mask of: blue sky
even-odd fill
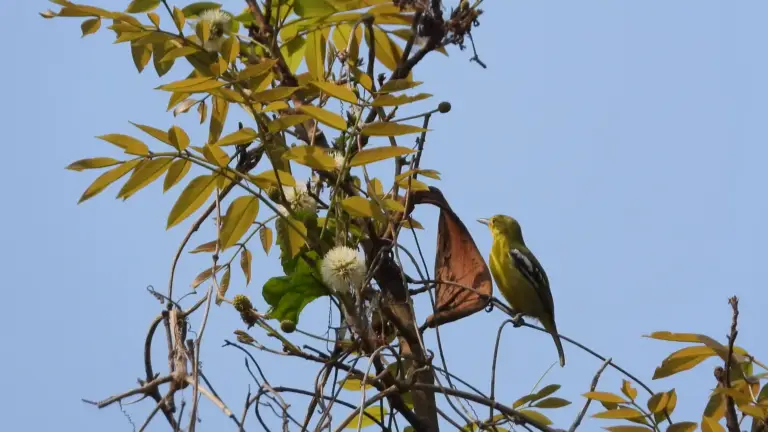
[[[550,274],[560,331],[605,354],[659,390],[677,389],[679,400],[674,419],[698,421],[713,383],[711,360],[691,372],[656,382],[649,380],[659,362],[679,345],[641,338],[654,330],[694,331],[724,340],[730,320],[728,296],[741,296],[739,345],[768,362],[761,317],[768,295],[764,289],[768,206],[764,195],[768,101],[765,1],[579,1],[486,1],[482,25],[473,33],[487,70],[467,61],[471,54],[452,47],[449,58],[434,54],[415,72],[427,91],[453,104],[451,113],[434,118],[422,165],[444,173],[439,186],[470,228],[481,251],[490,248],[490,236],[474,219],[504,212],[521,220],[527,240]],[[127,202],[113,201],[116,187],[78,207],[76,200],[96,175],[63,170],[73,159],[117,154],[94,135],[134,132],[128,120],[163,128],[176,123],[188,129],[193,139],[203,140],[204,132],[191,117],[175,119],[165,111],[166,95],[152,89],[161,82],[151,70],[136,74],[127,45],[112,45],[112,36],[103,30],[81,41],[78,19],[43,20],[36,14],[49,6],[43,2],[10,2],[0,36],[6,41],[0,77],[9,95],[0,107],[6,163],[0,177],[7,188],[2,223],[5,293],[0,320],[6,352],[0,358],[6,376],[0,397],[8,430],[132,430],[118,408],[99,411],[80,402],[80,398],[99,399],[133,386],[143,370],[141,352],[146,328],[161,306],[145,292],[145,286],[165,287],[172,256],[189,223],[166,232],[165,219],[179,190],[163,195],[159,186],[149,187]],[[500,357],[498,396],[509,403],[528,392],[556,356],[550,337],[531,331],[506,329]],[[488,387],[493,339],[503,314],[480,314],[441,330],[450,369],[482,388]],[[230,307],[213,308],[203,353],[205,367],[225,400],[239,413],[249,383],[240,353],[219,346],[240,324]],[[599,362],[566,343],[567,367],[552,369],[543,382],[562,384],[560,394],[575,404],[548,414],[561,427],[571,424]],[[274,385],[308,386],[318,367],[259,355]],[[276,258],[255,250],[255,276],[249,288],[236,278],[232,288],[260,301],[260,284],[280,271]],[[429,261],[434,249],[436,211],[420,210],[415,216],[428,227],[421,240]],[[206,257],[186,257],[180,268],[178,287],[184,287],[208,261]],[[317,301],[302,317],[302,327],[323,326],[327,318],[327,301]],[[203,401],[203,431],[229,426],[220,414]],[[608,370],[599,389],[616,391],[622,377]],[[134,421],[140,424],[151,405],[142,403],[127,408]],[[125,1],[101,0],[97,5],[120,10]],[[611,424],[590,420],[584,431]],[[225,6],[238,11],[242,2],[227,0]],[[150,430],[166,430],[158,417]],[[208,230],[194,244],[211,240]],[[164,353],[156,352],[158,370]]]

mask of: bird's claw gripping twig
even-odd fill
[[[522,326],[525,322],[523,318],[524,314],[522,313],[517,313],[511,320],[514,327],[518,328],[518,327]]]

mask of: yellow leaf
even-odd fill
[[[315,80],[323,80],[325,73],[324,67],[325,55],[326,37],[323,29],[310,32],[306,35],[305,54],[305,59],[309,73]]]
[[[201,151],[205,159],[209,162],[219,167],[227,167],[229,160],[229,155],[223,150],[217,146],[208,144],[204,145],[201,150]]]
[[[96,33],[100,27],[101,23],[101,18],[91,18],[93,19],[84,20],[81,24],[82,38],[90,34]]]
[[[542,409],[549,408],[560,408],[571,404],[571,402],[567,400],[561,398],[555,397],[550,397],[541,400],[532,405],[533,407]]]
[[[536,411],[528,409],[523,410],[517,411],[525,418],[533,420],[538,423],[544,425],[548,425],[552,424],[552,421],[544,415]]]
[[[665,392],[657,393],[650,397],[647,402],[647,406],[651,413],[657,413],[662,412],[665,408],[669,399],[669,395]]]
[[[655,371],[652,379],[658,379],[670,376],[683,371],[691,369],[708,358],[710,358],[708,354],[703,356],[678,358],[668,361],[663,362]]]
[[[400,91],[410,89],[418,86],[424,83],[423,82],[417,81],[413,81],[405,79],[398,79],[394,80],[391,80],[387,82],[379,89],[378,93],[388,93]]]
[[[677,399],[676,393],[674,389],[673,389],[666,393],[669,395],[667,404],[665,408],[668,415],[671,415],[675,408],[676,407]]]
[[[183,191],[174,205],[168,217],[167,229],[171,228],[184,220],[206,202],[208,198],[213,191],[215,186],[215,179],[213,175],[202,175],[192,180]]]
[[[382,94],[376,97],[371,105],[377,107],[398,106],[403,105],[414,102],[427,99],[433,95],[430,94],[420,93],[414,96],[400,95],[396,96],[388,94]]]
[[[757,406],[753,405],[739,405],[739,410],[743,413],[750,416],[760,419],[765,419],[766,415],[765,411],[761,408]]]
[[[637,395],[637,389],[633,388],[630,382],[626,380],[623,380],[622,383],[621,389],[622,393],[626,396],[632,401],[634,401]]]
[[[703,417],[702,419],[701,428],[702,432],[726,432],[722,425],[720,425],[718,421],[708,417]]]
[[[188,173],[190,169],[192,164],[189,160],[183,159],[178,159],[170,165],[164,181],[163,191],[165,192],[178,183]]]
[[[213,268],[210,267],[198,274],[195,278],[191,284],[191,288],[195,289],[201,284],[207,280],[210,279],[213,274],[219,270],[223,266],[216,266]]]
[[[204,42],[209,41],[211,33],[211,22],[207,20],[199,20],[195,27],[195,32],[199,39]]]
[[[384,205],[388,210],[402,213],[405,212],[405,208],[403,204],[402,203],[398,201],[393,199],[388,198],[383,200]]]
[[[151,12],[147,14],[147,15],[150,20],[155,26],[155,27],[159,29],[161,21],[160,22],[160,17],[157,13]]]
[[[375,162],[414,153],[414,150],[404,147],[394,147],[390,146],[388,147],[380,147],[363,149],[352,157],[349,163],[349,167],[354,167],[366,165]]]
[[[295,12],[298,16],[306,18],[329,15],[335,13],[337,10],[332,5],[332,3],[325,0],[299,0],[294,3]]]
[[[726,407],[726,399],[722,393],[713,392],[710,397],[703,413],[703,417],[707,417],[717,421],[723,417],[725,413]]]
[[[133,123],[131,121],[131,124],[140,129],[151,136],[169,145],[173,145],[167,132],[149,126]]]
[[[652,432],[654,429],[645,426],[623,425],[618,426],[612,426],[603,428],[611,432]]]
[[[281,52],[291,72],[295,74],[300,65],[305,53],[306,41],[303,37],[297,37],[292,39],[281,47]]]
[[[169,129],[168,134],[169,139],[171,143],[177,150],[182,151],[186,149],[189,145],[190,141],[189,137],[183,129],[179,127],[174,125]]]
[[[221,305],[225,297],[229,287],[231,275],[230,266],[226,264],[226,268],[224,274],[221,279],[218,285],[218,289],[217,296],[215,301],[217,305]]]
[[[297,87],[279,87],[254,93],[250,96],[249,100],[254,103],[267,103],[288,98],[295,92],[300,88]]]
[[[678,422],[671,425],[667,427],[666,432],[695,432],[696,428],[697,428],[698,424],[694,422]]]
[[[236,244],[248,230],[250,228],[258,214],[259,208],[259,201],[257,197],[248,195],[235,198],[228,208],[226,214],[223,219],[223,223],[220,234],[221,250],[225,250],[230,247]]]
[[[729,388],[719,387],[714,390],[713,393],[723,394],[732,398],[739,405],[751,403],[752,399],[749,390],[746,386],[741,386],[741,388]]]
[[[250,252],[247,248],[243,248],[240,257],[240,265],[246,279],[246,285],[250,283],[251,277],[251,268],[252,256]]]
[[[389,70],[394,71],[397,67],[399,61],[402,55],[402,49],[383,31],[377,27],[374,27],[375,53],[374,53],[377,60],[383,64]],[[365,31],[364,33],[366,41],[370,47],[370,39],[369,32]]]
[[[197,110],[200,117],[200,124],[204,123],[207,117],[207,105],[205,101],[201,101],[198,105],[198,109]]]
[[[296,185],[296,180],[290,175],[292,174],[280,170],[276,170],[279,177],[279,183],[278,178],[275,174],[275,170],[269,170],[257,175],[249,175],[250,180],[260,188],[263,189],[267,189],[271,187],[284,186],[291,187]]]
[[[603,402],[616,403],[628,403],[628,401],[618,395],[608,392],[598,392],[588,392],[583,394],[583,396],[589,399]]]
[[[200,245],[193,250],[189,252],[191,254],[195,254],[204,252],[211,253],[216,252],[217,240],[214,240]]]
[[[352,68],[352,73],[355,80],[357,82],[370,93],[373,89],[373,82],[372,77],[363,72],[356,68]]]
[[[298,147],[293,147],[283,154],[282,158],[288,160],[293,160],[302,165],[310,167],[315,169],[327,171],[332,171],[336,166],[334,158],[329,154],[327,150],[320,147],[312,146],[296,146]]]
[[[294,126],[303,122],[311,118],[310,116],[302,114],[295,114],[293,115],[284,115],[270,122],[267,126],[270,133],[276,133]]]
[[[424,229],[423,225],[419,223],[419,222],[412,218],[407,219],[409,220],[405,220],[401,222],[401,224],[404,228],[409,229]]]
[[[339,115],[315,106],[308,105],[304,105],[299,108],[301,112],[302,112],[312,117],[318,121],[328,126],[341,131],[345,131],[347,128],[347,123],[345,119]]]
[[[96,137],[115,145],[123,149],[125,153],[140,156],[145,156],[149,155],[149,149],[143,142],[135,138],[126,135],[118,134],[109,134],[105,135]]]
[[[96,158],[82,159],[74,162],[67,166],[66,169],[77,171],[82,171],[86,169],[91,169],[102,168],[116,165],[121,163],[121,161],[112,158],[106,157],[98,157]]]
[[[143,45],[131,44],[132,57],[136,68],[141,73],[150,60],[152,55],[151,45]]]
[[[174,117],[175,117],[180,114],[188,112],[191,107],[194,106],[197,101],[193,99],[185,99],[185,100],[178,104],[174,109],[173,113]]]
[[[144,161],[133,171],[131,176],[118,193],[117,198],[127,199],[138,191],[151,183],[162,175],[170,166],[174,159],[166,156]]]
[[[353,217],[373,217],[376,209],[371,201],[359,196],[353,196],[342,200],[341,204],[343,209]]]
[[[361,379],[352,377],[349,377],[342,381],[341,385],[344,389],[352,391],[361,391],[363,388]],[[365,388],[368,389],[372,388],[371,381],[375,380],[375,377],[371,377],[367,379]]]
[[[216,78],[208,77],[200,77],[198,78],[191,78],[171,83],[158,87],[158,89],[175,92],[184,92],[188,93],[205,92],[222,87],[227,84],[226,82],[217,80]]]
[[[272,230],[268,227],[264,225],[259,231],[260,238],[265,254],[269,254],[273,241],[273,234]]]
[[[663,362],[669,361],[674,359],[678,359],[688,357],[694,357],[703,356],[708,357],[713,356],[717,354],[713,349],[705,345],[701,346],[697,345],[698,346],[691,346],[683,348],[669,355]]]
[[[353,104],[358,104],[358,97],[347,87],[328,82],[320,81],[312,81],[310,84],[328,95]]]
[[[649,335],[643,335],[646,337],[660,340],[680,342],[699,342],[698,334],[682,333],[674,333],[667,331],[657,331],[659,332],[654,332]]]
[[[213,99],[211,119],[209,127],[209,133],[208,142],[211,143],[218,141],[220,137],[227,118],[229,102],[215,95]]]
[[[350,429],[354,430],[358,429],[358,423],[361,428],[367,427],[376,424],[376,421],[370,418],[373,417],[381,423],[383,416],[387,414],[387,410],[378,406],[372,406],[365,409],[364,413],[360,413],[356,418],[346,425],[344,429]]]
[[[389,122],[372,122],[364,125],[361,130],[361,134],[368,136],[398,136],[408,134],[424,132],[427,130],[425,129],[411,125]]]
[[[421,181],[411,178],[406,178],[396,183],[401,187],[406,189],[410,189],[412,191],[425,191],[429,190],[429,186]]]
[[[161,0],[132,0],[127,7],[126,12],[131,13],[138,13],[149,12],[155,9],[161,2]]]
[[[184,100],[191,95],[189,94],[191,93],[177,92],[173,92],[171,95],[167,108],[168,111]]]
[[[289,108],[289,106],[286,102],[282,101],[277,101],[268,104],[260,111],[265,112],[271,112],[278,111]]]
[[[258,138],[258,133],[254,129],[250,128],[243,128],[222,138],[213,145],[217,146],[240,145],[252,142]]]
[[[199,48],[192,46],[184,46],[176,48],[170,50],[163,55],[160,60],[161,62],[165,62],[174,60],[180,57],[185,57],[199,52]],[[200,82],[205,82],[204,80]]]
[[[599,413],[593,415],[594,418],[611,419],[630,419],[639,418],[644,416],[644,414],[636,409],[623,407],[624,408],[618,408],[614,410],[610,410]]]
[[[383,187],[381,181],[377,178],[373,178],[367,186],[367,194],[374,196],[384,196]]]
[[[125,162],[118,166],[101,174],[86,190],[78,201],[78,204],[91,198],[99,193],[111,184],[122,177],[137,166],[140,161],[138,159]]]
[[[403,173],[395,177],[395,181],[399,182],[399,181],[403,179],[414,175],[414,174],[418,174],[430,178],[440,180],[441,178],[439,172],[435,170],[425,169],[414,169]]]
[[[240,52],[240,46],[238,38],[234,36],[230,36],[232,37],[227,38],[223,44],[221,52],[223,58],[227,63],[231,64],[235,62]]]
[[[306,226],[302,223],[290,217],[281,218],[276,221],[276,228],[278,232],[278,237],[281,242],[281,248],[288,251],[291,259],[299,253],[306,242],[305,239],[307,232]],[[287,244],[282,243],[287,241]]]
[[[238,73],[237,80],[240,81],[248,80],[262,75],[270,71],[276,62],[276,60],[271,59],[267,59],[262,62],[258,64],[250,65]]]

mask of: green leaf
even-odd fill
[[[173,161],[172,157],[160,157],[153,159],[143,161],[134,171],[131,176],[118,193],[117,198],[127,199],[141,189],[145,187],[161,176],[170,166]]]
[[[196,17],[202,12],[213,9],[219,9],[223,6],[219,3],[213,2],[196,2],[188,5],[181,10],[184,17],[191,18]]]
[[[248,249],[244,247],[241,253],[240,258],[240,265],[246,279],[246,285],[250,284],[251,276],[251,272],[252,254]]]
[[[244,128],[225,136],[217,141],[214,145],[219,146],[240,145],[252,142],[258,138],[258,133],[254,129],[250,128]]]
[[[189,137],[183,129],[179,127],[174,125],[169,130],[168,135],[172,145],[178,150],[181,151],[185,150],[189,146],[190,142]]]
[[[408,134],[424,132],[427,130],[425,129],[411,125],[389,122],[372,122],[364,125],[361,130],[361,134],[368,136],[398,136]]]
[[[414,153],[414,150],[404,147],[380,147],[363,149],[352,157],[349,163],[350,167],[362,166],[379,161]]]
[[[360,196],[353,196],[342,200],[341,205],[343,209],[353,217],[373,217],[376,211],[378,210],[372,202]]]
[[[91,19],[84,20],[81,24],[82,37],[92,34],[96,33],[100,27],[101,23],[101,18],[93,18]]]
[[[94,169],[107,167],[116,165],[122,163],[121,161],[112,158],[106,157],[97,157],[95,158],[82,159],[72,163],[66,167],[66,169],[76,171],[82,171],[86,169]]]
[[[115,145],[123,149],[125,153],[140,156],[145,156],[149,155],[149,150],[146,144],[135,138],[121,134],[109,134],[96,137],[98,138]]]
[[[291,148],[282,155],[283,159],[292,160],[302,165],[310,167],[318,170],[331,171],[335,169],[336,165],[334,158],[330,155],[326,149],[320,147],[304,145]]]
[[[189,160],[183,159],[178,159],[172,163],[169,168],[164,181],[163,191],[165,192],[178,183],[188,173],[190,169],[192,164]]]
[[[287,320],[298,324],[299,316],[304,307],[314,300],[327,294],[325,287],[311,273],[305,272],[300,273],[295,273],[291,276],[274,277],[268,280],[264,285],[262,293],[265,300],[271,307],[269,311],[269,316],[282,322]]]
[[[338,130],[343,131],[347,130],[347,123],[345,119],[339,115],[323,109],[310,105],[303,105],[298,109],[302,112],[312,117],[321,123]]]
[[[561,398],[555,397],[549,397],[551,398],[546,398],[532,405],[533,407],[540,408],[558,408],[566,406],[571,404],[571,402],[567,400]]]
[[[313,81],[309,83],[328,95],[338,99],[344,101],[354,104],[358,104],[358,97],[347,87],[333,83],[324,81]]]
[[[258,214],[259,208],[259,201],[257,197],[248,195],[235,198],[228,208],[223,220],[223,224],[220,235],[221,249],[225,250],[238,242],[251,226]]]
[[[154,10],[161,2],[161,0],[132,0],[129,4],[126,10],[127,13],[139,13],[148,12]]]
[[[122,177],[137,166],[140,160],[136,159],[122,163],[122,164],[102,174],[90,185],[79,199],[78,204],[88,200],[102,191],[111,184]]]
[[[213,191],[215,186],[215,177],[212,175],[202,175],[192,180],[183,191],[174,205],[168,217],[167,229],[171,228],[184,220],[206,202],[208,198]]]

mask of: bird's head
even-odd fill
[[[478,222],[489,227],[494,237],[501,236],[513,241],[517,241],[524,244],[520,225],[517,220],[509,216],[503,215],[496,215],[488,219],[478,219]]]

